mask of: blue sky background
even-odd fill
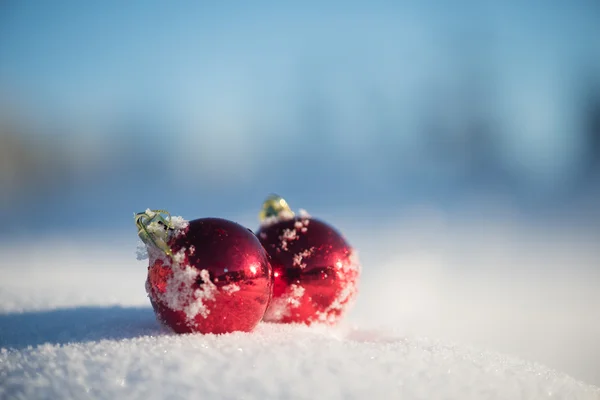
[[[11,211],[5,236],[72,229],[127,229],[132,211],[161,207],[191,217],[218,215],[234,218],[255,213],[265,195],[278,191],[295,205],[328,215],[357,215],[382,221],[389,215],[425,205],[460,214],[482,204],[510,207],[526,215],[594,214],[599,184],[593,162],[590,121],[600,112],[600,6],[588,0],[565,4],[510,2],[393,2],[304,2],[300,4],[176,2],[3,2],[0,6],[0,121],[17,128],[0,132],[3,143],[20,143],[27,156],[4,152],[1,204]]]

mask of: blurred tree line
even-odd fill
[[[41,128],[29,125],[24,113],[5,112],[0,114],[0,182],[2,203],[6,205],[18,200],[21,196],[42,193],[49,187],[59,188],[78,179],[97,179],[98,175],[118,173],[135,168],[140,169],[139,157],[134,156],[140,143],[144,146],[143,132],[155,131],[168,132],[167,126],[152,126],[152,118],[144,120],[145,116],[129,117],[122,123],[110,127],[111,131],[95,139],[103,144],[87,143],[75,132],[69,132],[68,122],[62,132],[37,132]],[[419,157],[423,162],[423,170],[427,169],[427,163],[437,162],[443,168],[456,168],[460,181],[465,185],[493,185],[499,183],[514,190],[518,185],[519,177],[505,167],[506,159],[500,152],[503,133],[491,119],[485,105],[486,91],[480,80],[470,76],[461,83],[459,92],[451,93],[456,120],[450,124],[444,125],[449,119],[439,114],[447,104],[433,102],[422,110],[422,131],[417,133],[422,142]],[[584,146],[572,184],[576,194],[599,184],[600,168],[600,85],[588,80],[580,92],[580,105],[581,131],[572,134],[581,136]],[[307,135],[298,140],[328,139],[326,109],[316,101],[303,107],[302,118],[307,122],[301,129],[306,130]],[[96,157],[99,163],[115,164],[94,172],[92,167],[81,161],[83,157]],[[322,154],[312,154],[321,160],[328,155]],[[393,130],[393,126],[387,124],[384,129]],[[151,152],[160,150],[158,145]]]

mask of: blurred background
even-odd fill
[[[427,335],[476,344],[542,362],[591,383],[600,384],[599,344],[600,216],[600,3],[592,1],[552,2],[487,1],[431,2],[305,2],[301,4],[177,2],[20,2],[0,1],[0,205],[3,211],[0,248],[6,255],[20,248],[15,244],[60,243],[75,246],[81,238],[131,255],[131,268],[141,268],[134,260],[135,236],[132,212],[159,207],[191,219],[210,215],[230,218],[254,228],[262,199],[272,191],[284,195],[293,208],[302,208],[337,225],[363,254],[364,288],[353,321],[362,325],[391,325],[410,334]],[[0,263],[0,280],[22,284],[19,267],[5,260]]]

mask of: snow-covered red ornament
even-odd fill
[[[333,324],[339,321],[356,298],[360,267],[356,252],[338,231],[323,221],[313,218],[303,211],[297,216],[293,213],[285,200],[277,195],[273,195],[266,199],[260,214],[261,225],[256,234],[270,256],[274,279],[273,297],[263,319],[268,322],[299,323],[309,324],[318,322]]]
[[[231,221],[215,218],[206,218],[187,221],[180,217],[172,217],[164,210],[147,210],[134,216],[139,236],[145,244],[149,261],[146,289],[158,319],[178,333],[225,333],[235,331],[250,331],[261,321],[272,294],[272,272],[267,254],[253,233],[248,229]]]

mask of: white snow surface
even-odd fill
[[[487,228],[488,235],[474,235],[472,231],[448,235],[443,224],[423,225],[416,231],[407,225],[406,231],[378,229],[376,243],[369,232],[344,230],[361,252],[363,274],[357,304],[345,322],[338,327],[262,324],[253,332],[222,335],[176,335],[157,323],[144,290],[147,261],[135,260],[136,233],[118,240],[45,239],[32,243],[2,243],[0,251],[0,399],[468,399],[600,399],[600,377],[597,307],[599,303],[596,240],[569,240],[546,231],[510,230],[515,227]]]
[[[82,341],[63,346],[50,344],[16,351],[2,351],[1,394],[7,398],[129,398],[150,399],[173,398],[206,399],[286,399],[291,398],[314,399],[387,399],[406,398],[425,399],[442,398],[475,399],[489,398],[508,399],[570,398],[592,399],[599,395],[597,391],[563,374],[549,370],[539,365],[496,354],[424,339],[408,339],[374,332],[264,324],[251,334],[237,333],[222,336],[208,335],[172,335],[153,327],[152,314],[140,308],[138,317],[132,322],[118,321],[118,317],[107,317],[103,326],[96,325],[109,339]],[[115,308],[114,313],[118,315],[123,310]]]

